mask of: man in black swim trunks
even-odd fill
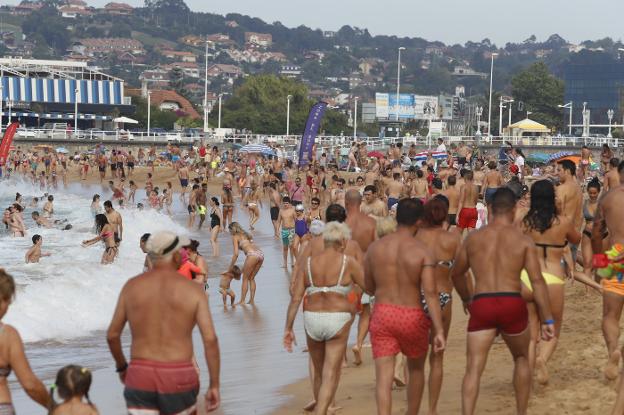
[[[279,193],[275,182],[271,182],[269,185],[269,193],[270,211],[270,215],[271,219],[274,229],[274,236],[279,239],[279,228],[278,223],[280,208],[281,198]]]

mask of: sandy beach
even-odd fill
[[[566,288],[566,301],[561,341],[549,365],[551,378],[548,385],[540,386],[535,381],[530,403],[529,414],[609,414],[615,400],[615,382],[607,382],[602,373],[602,368],[606,361],[606,349],[600,327],[602,308],[602,298],[593,292],[586,292],[584,285],[568,282]],[[478,414],[514,414],[515,403],[511,381],[513,366],[510,355],[504,344],[500,343],[492,347],[486,369],[483,376],[477,410]],[[465,338],[467,319],[463,312],[459,301],[455,301],[453,308],[453,319],[445,355],[444,381],[439,406],[439,414],[458,414],[461,410],[461,385],[466,363],[465,350]],[[356,367],[350,362],[349,367],[344,369],[336,397],[336,404],[343,408],[337,413],[344,415],[375,414],[374,365],[371,358],[371,348],[366,348],[363,366]],[[289,402],[273,413],[277,415],[306,414],[301,408],[311,400],[312,395],[310,382],[306,379],[283,389],[282,393],[291,397]],[[396,388],[393,392],[393,414],[404,414],[407,407],[404,388]],[[420,413],[428,414],[427,391],[425,387]],[[301,352],[305,339],[299,338],[299,352],[304,360],[308,355]],[[352,362],[352,353],[348,357]]]

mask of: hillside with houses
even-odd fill
[[[418,37],[372,36],[368,30],[347,25],[336,31],[305,27],[287,28],[279,22],[267,23],[259,19],[238,14],[221,15],[191,11],[182,0],[147,0],[144,7],[137,8],[121,2],[111,2],[100,8],[93,7],[83,0],[23,0],[19,5],[0,7],[0,54],[6,57],[48,59],[82,62],[125,80],[128,86],[139,91],[153,90],[164,91],[157,96],[175,95],[188,116],[199,117],[204,98],[204,78],[207,82],[207,105],[212,107],[221,94],[226,99],[241,80],[250,75],[269,73],[297,80],[305,84],[310,98],[327,101],[332,107],[348,111],[351,99],[356,96],[363,102],[374,102],[376,92],[390,92],[396,88],[397,49],[404,46],[401,62],[401,92],[429,95],[450,95],[480,96],[486,94],[492,54],[497,54],[495,89],[501,91],[509,90],[512,76],[536,61],[544,61],[556,76],[575,55],[591,51],[601,51],[616,56],[622,44],[609,38],[573,44],[555,34],[541,41],[533,36],[521,42],[496,45],[487,39],[451,45]]]

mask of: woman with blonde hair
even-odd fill
[[[232,271],[233,267],[236,263],[240,249],[245,253],[246,257],[242,270],[243,278],[240,300],[238,304],[244,304],[248,290],[250,291],[250,298],[248,304],[254,304],[256,288],[255,278],[264,261],[264,254],[253,241],[252,236],[243,229],[238,222],[232,222],[228,228],[232,236],[233,246],[233,256],[228,271]]]
[[[13,370],[19,382],[30,398],[45,408],[49,407],[50,397],[44,385],[34,374],[25,355],[23,343],[18,331],[13,327],[0,322],[0,414],[15,414],[7,379]],[[0,267],[0,320],[5,316],[15,295],[15,284],[14,279]]]
[[[346,223],[329,222],[323,232],[324,252],[307,258],[307,262],[298,268],[299,275],[296,280],[288,311],[283,343],[285,348],[290,352],[295,341],[293,326],[298,309],[305,293],[306,299],[304,306],[304,324],[307,337],[307,343],[314,368],[314,396],[316,404],[316,414],[326,414],[335,394],[339,382],[340,372],[348,341],[349,331],[354,319],[355,306],[346,299],[352,288],[354,282],[364,289],[364,274],[361,265],[355,258],[345,255],[344,251],[352,235]]]

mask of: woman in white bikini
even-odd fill
[[[264,254],[255,244],[251,235],[246,232],[237,222],[232,222],[228,228],[232,236],[233,246],[233,256],[228,271],[231,271],[238,258],[239,250],[242,250],[246,257],[242,270],[243,277],[240,301],[236,304],[244,304],[248,290],[250,291],[250,298],[248,304],[254,304],[254,300],[256,289],[255,277],[262,265],[264,260]]]
[[[307,264],[300,266],[288,311],[283,343],[286,349],[291,353],[295,337],[293,329],[294,321],[300,304],[305,294],[304,311],[304,324],[307,337],[307,344],[314,367],[314,396],[316,403],[316,414],[326,414],[336,392],[350,329],[354,319],[355,307],[348,301],[347,296],[351,290],[354,282],[364,288],[364,276],[362,267],[355,259],[343,253],[352,234],[347,225],[331,221],[325,227],[323,234],[325,249],[322,253],[308,258]],[[327,369],[333,373],[327,374]]]

